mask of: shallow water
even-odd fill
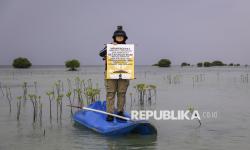
[[[137,100],[133,86],[139,83],[153,84],[157,86],[157,99],[156,104],[150,107],[159,110],[186,110],[191,105],[201,113],[206,112],[217,112],[217,118],[202,118],[200,127],[196,120],[185,121],[163,120],[162,121],[150,120],[157,127],[158,135],[142,136],[132,134],[120,137],[105,137],[74,123],[70,117],[70,109],[65,106],[69,102],[64,98],[64,107],[62,121],[56,121],[55,114],[55,102],[52,107],[53,115],[53,120],[51,124],[49,120],[48,99],[46,92],[51,89],[55,81],[62,80],[67,91],[67,78],[73,79],[78,76],[82,79],[86,80],[91,78],[94,84],[98,83],[101,90],[101,99],[105,99],[105,92],[103,80],[103,67],[95,66],[84,66],[77,72],[68,72],[62,67],[36,67],[25,70],[21,70],[8,68],[0,68],[0,81],[2,86],[7,85],[11,90],[13,99],[12,102],[12,112],[9,114],[9,106],[6,97],[0,92],[0,150],[13,150],[17,149],[22,150],[35,150],[46,149],[50,150],[87,149],[172,149],[183,150],[214,149],[218,150],[249,149],[250,145],[250,98],[250,84],[247,79],[250,72],[250,68],[243,67],[203,68],[190,67],[184,68],[177,67],[167,68],[161,68],[149,66],[140,66],[136,67],[136,80],[131,81],[128,93],[132,93],[134,98]],[[22,104],[20,121],[16,121],[16,96],[22,96],[22,82],[27,81],[29,86],[28,93],[35,93],[33,82],[37,81],[37,94],[42,96],[43,110],[43,117],[42,124],[38,123],[32,124],[32,107],[29,100]],[[130,96],[128,95],[126,109],[130,111]],[[171,78],[171,83],[168,79]]]

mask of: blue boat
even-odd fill
[[[92,111],[84,110],[78,110],[73,116],[74,121],[82,125],[99,133],[105,135],[121,135],[131,133],[135,133],[144,135],[151,134],[157,134],[157,131],[155,127],[147,121],[142,120],[134,121],[119,121],[118,119],[114,119],[114,121],[110,122],[106,121],[107,114],[104,114]],[[96,101],[88,106],[88,109],[89,108],[102,111],[106,111],[106,101]],[[126,112],[124,113],[125,117],[130,118],[130,115]]]

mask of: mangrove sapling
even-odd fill
[[[58,97],[60,94],[61,89],[60,80],[57,81],[59,82],[55,82],[55,86],[57,94]]]
[[[55,92],[53,87],[52,94],[52,98],[54,101],[55,97]]]
[[[2,93],[2,94],[4,97],[4,93],[1,81],[0,83],[0,89]]]
[[[15,74],[13,70],[12,74],[12,78],[14,81],[14,79]]]
[[[92,88],[93,83],[92,85],[92,79],[88,79],[87,83],[88,81],[88,87]]]
[[[62,81],[61,86],[63,92],[64,90],[64,85]]]
[[[172,79],[171,75],[167,75],[167,78],[170,85],[171,85],[172,81]]]
[[[76,96],[77,91],[76,93],[76,89],[73,89],[73,100],[72,100],[73,102],[73,104]]]
[[[68,77],[67,79],[68,87],[68,91],[72,91],[72,86],[71,81]]]
[[[91,101],[91,103],[95,102],[97,98],[97,97],[100,93],[100,91],[101,90],[97,89],[91,87],[88,87],[86,91],[87,100],[88,99],[92,100]]]
[[[188,109],[190,114],[192,115],[194,111],[194,107],[191,107],[191,105]],[[198,117],[197,119],[199,124],[199,128],[201,125],[201,121]],[[196,115],[196,114],[195,113],[195,115]]]
[[[52,104],[53,96],[52,98],[53,91],[51,92],[47,92],[46,94],[48,95],[49,99],[49,112],[50,120],[50,124],[52,121]]]
[[[61,94],[60,97],[60,120],[62,120],[62,106],[63,102],[62,99],[63,101],[63,96],[65,95]]]
[[[58,116],[59,106],[59,102],[60,100],[59,95],[56,99],[56,111],[57,121],[58,123]]]
[[[138,91],[139,97],[139,99],[140,105],[144,105],[144,102],[146,94],[147,85],[143,83],[139,84],[138,84],[135,86],[133,87]]]
[[[245,74],[241,74],[241,82],[244,83],[248,83],[248,74],[244,75]]]
[[[83,80],[81,80],[80,84],[80,88],[83,89],[85,88],[85,81]]]
[[[37,122],[36,121],[37,113],[37,95],[33,94],[29,94],[29,97],[33,107],[33,123]]]
[[[13,99],[12,96],[11,88],[9,87],[8,86],[9,95],[10,99]]]
[[[173,83],[176,84],[178,83],[179,79],[177,75],[176,74],[173,78]]]
[[[244,83],[244,75],[241,74],[240,77],[241,82]]]
[[[148,100],[150,107],[152,103],[152,98],[154,95],[155,99],[155,105],[156,103],[156,86],[151,84],[147,86],[148,92]],[[153,90],[153,94],[152,96],[152,92]]]
[[[86,88],[85,80],[82,80],[81,83],[82,86],[80,87],[85,90],[84,91],[85,93],[87,86]]]
[[[42,109],[41,96],[38,96],[39,112],[39,118],[40,126],[42,126]]]
[[[6,85],[5,87],[6,91],[6,97],[8,101],[9,105],[9,111],[11,114],[12,108],[11,110],[12,106],[11,107],[12,98],[10,88],[9,89]]]
[[[242,73],[241,75],[241,82],[244,83],[245,83],[245,77]]]
[[[80,87],[80,83],[81,81],[79,77],[77,76],[75,79],[75,85],[76,89],[79,89]]]
[[[27,90],[28,92],[27,87],[27,82],[24,82],[22,87],[23,89],[23,99],[26,100],[27,100]]]
[[[82,80],[81,83],[81,89],[83,89],[83,94],[85,95],[86,99],[86,103],[89,104],[90,103],[90,99],[89,101],[88,96],[86,96],[86,94],[88,86],[86,86],[85,81],[86,80]]]
[[[37,81],[34,81],[35,94],[37,94]]]
[[[68,91],[66,95],[66,98],[67,96],[70,104],[70,106],[72,106],[73,105],[71,100],[71,96],[72,92],[70,91]],[[72,107],[69,108],[71,108],[71,117],[73,115],[73,111]]]
[[[152,96],[151,89],[152,91],[151,87],[154,88],[156,86],[152,85],[148,85],[147,87],[148,91],[148,102],[151,107],[152,101]]]
[[[59,106],[60,108],[60,121],[62,117],[62,102],[63,94],[61,94],[57,96],[56,100],[57,114],[57,123],[58,121],[59,111],[58,113],[59,110]]]
[[[200,81],[203,81],[203,77],[201,73],[200,76]]]
[[[202,74],[202,81],[205,81],[206,77],[205,78],[205,74]]]
[[[82,98],[83,100],[82,95],[82,91],[79,87],[78,89],[75,89],[76,93],[77,93],[78,105],[79,106],[83,106],[83,103]]]
[[[196,78],[192,77],[193,89],[195,85],[195,79]]]
[[[18,96],[17,99],[17,118],[18,122],[20,118],[21,106],[21,102],[22,96]]]
[[[60,93],[61,93],[61,80],[57,80],[59,81],[55,82],[55,85],[54,83],[56,90],[57,95],[56,102],[56,106],[57,110],[56,108],[57,112],[57,123],[58,121],[58,117],[59,115],[58,110],[59,112],[59,107],[62,107],[60,105],[61,101],[60,103],[62,96]]]

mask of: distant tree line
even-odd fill
[[[240,66],[240,64],[236,64],[232,63],[228,64],[223,63],[222,61],[217,60],[212,62],[204,61],[206,62],[201,62],[197,63],[197,67],[206,67],[221,66]]]
[[[200,62],[195,65],[198,67],[204,67],[221,66],[240,66],[240,64],[236,63],[238,64],[234,63],[226,64],[219,60],[216,60],[212,62],[206,61],[204,62]],[[32,64],[27,58],[23,57],[18,57],[13,60],[12,66],[15,68],[29,68],[33,65]],[[69,60],[65,61],[65,67],[68,68],[69,71],[75,71],[80,67],[80,63],[79,60],[75,59],[71,59],[73,60]],[[168,59],[160,59],[157,63],[152,66],[166,67],[170,67],[171,65],[171,61]],[[190,65],[190,63],[184,62],[182,64],[181,62],[181,67],[191,66],[195,66],[194,65]],[[245,67],[249,66],[246,63]]]
[[[239,65],[241,64],[235,63],[226,64],[219,60],[217,60],[210,62],[208,61],[200,62],[196,64],[197,67],[206,67],[221,66],[241,66]],[[171,61],[168,59],[161,59],[157,62],[159,63],[153,64],[153,66],[166,67],[170,67],[171,65]],[[181,67],[191,66],[195,66],[195,65],[191,65],[191,64],[186,62],[182,62],[181,65]],[[245,67],[249,66],[246,63]]]
[[[240,64],[236,64],[232,63],[228,64],[223,63],[222,61],[216,60],[217,61],[210,62],[206,61],[204,62],[200,62],[195,65],[198,67],[206,67],[221,66],[240,66]],[[182,64],[181,62],[181,67],[190,66],[194,66],[189,64],[190,63],[184,62]],[[245,65],[246,67],[249,65]]]
[[[32,64],[27,58],[21,57],[17,57],[19,58],[15,58],[13,61],[12,66],[15,68],[29,68],[33,65]],[[79,69],[80,65],[80,62],[78,60],[74,59],[70,60],[69,60],[65,62],[65,67],[70,69],[68,70],[70,71],[76,71],[78,67]]]

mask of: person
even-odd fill
[[[107,50],[107,46],[106,46],[100,51],[99,55],[104,58],[103,59],[105,62],[105,78],[106,98],[106,104],[107,112],[113,114],[115,109],[114,110],[115,99],[116,93],[117,95],[117,115],[124,116],[124,107],[126,99],[126,95],[127,89],[129,85],[129,80],[127,79],[106,79],[107,62],[106,59]],[[122,26],[117,26],[117,30],[114,33],[112,39],[113,37],[113,41],[112,44],[126,44],[126,41],[128,38],[125,31],[123,30]],[[111,122],[112,121],[114,120],[114,117],[108,114],[106,120]],[[125,120],[118,118],[117,118],[123,121]]]

